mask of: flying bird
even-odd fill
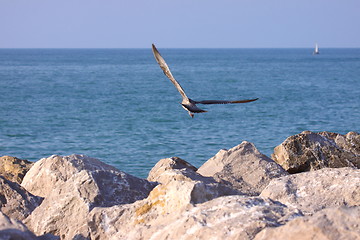
[[[191,99],[187,97],[184,90],[178,82],[173,76],[168,66],[163,58],[153,43],[152,46],[152,50],[155,58],[158,63],[166,76],[167,76],[174,85],[181,95],[182,97],[182,102],[180,103],[182,106],[189,114],[192,118],[194,117],[194,113],[199,113],[208,112],[204,110],[199,108],[196,104],[225,104],[242,103],[246,103],[258,100],[258,98],[253,99],[241,100],[232,101],[226,100],[208,100],[196,101]]]

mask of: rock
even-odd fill
[[[183,211],[154,216],[143,221],[139,221],[139,216],[142,212],[136,212],[141,201],[133,204],[114,206],[110,208],[94,208],[90,214],[88,223],[91,230],[91,239],[160,239],[185,239],[189,240],[194,239],[251,239],[262,229],[269,226],[278,226],[288,220],[301,215],[296,209],[290,209],[280,203],[256,197],[241,196],[237,195],[220,197],[204,203],[194,206],[190,205]]]
[[[227,150],[220,150],[217,154],[202,165],[197,172],[204,176],[210,176],[220,182],[228,182],[231,186],[248,195],[259,195],[263,189],[267,186],[271,179],[286,175],[288,175],[286,171],[272,160],[259,152],[252,143],[245,141],[239,145]]]
[[[22,180],[24,177],[27,171],[30,169],[33,164],[32,162],[26,160],[22,160],[15,157],[7,156],[3,156],[1,157],[0,158],[0,176],[4,176],[7,179],[14,182],[21,184]]]
[[[35,208],[41,204],[43,198],[35,196],[28,192],[17,183],[8,180],[1,176],[0,177],[0,204],[1,212],[5,213],[8,216],[14,219],[23,221]]]
[[[343,135],[336,133],[328,132],[324,131],[326,132],[319,132],[319,134],[329,139],[332,139],[338,146],[346,151],[352,152],[353,153],[357,155],[360,155],[360,134],[356,132],[350,132],[345,135]]]
[[[320,240],[360,240],[360,206],[355,207],[348,207],[330,208],[319,211],[312,216],[302,217],[297,218],[289,222],[282,226],[273,228],[266,228],[256,235],[255,240],[286,240],[290,239],[295,240],[311,240],[315,239]]]
[[[355,206],[360,204],[360,170],[351,168],[328,168],[315,171],[296,174],[286,176],[272,180],[268,186],[264,189],[260,195],[262,197],[266,197],[301,210],[303,212],[307,214],[311,214],[324,208],[343,206]]]
[[[89,212],[95,207],[108,207],[119,204],[131,203],[147,197],[149,193],[156,184],[140,179],[120,171],[96,159],[81,155],[53,156],[39,160],[34,165],[26,175],[22,184],[26,189],[45,198],[41,205],[32,212],[32,213],[24,222],[34,233],[39,235],[49,233],[60,236],[63,239],[80,239],[88,236],[88,228],[86,224],[86,219]]]
[[[0,239],[3,240],[30,240],[41,239],[37,237],[32,233],[32,232],[28,230],[26,226],[20,222],[17,221],[10,218],[1,212],[0,213]]]
[[[85,178],[77,180],[85,182],[87,181],[91,184],[96,185],[97,190],[95,192],[91,191],[85,191],[80,193],[86,195],[85,199],[95,199],[99,205],[104,205],[109,206],[117,204],[128,203],[145,198],[155,185],[146,180],[137,178],[121,171],[94,158],[88,157],[84,155],[80,155],[60,156],[54,155],[48,158],[44,158],[36,162],[29,172],[26,175],[22,183],[23,187],[35,195],[46,197],[58,186],[60,186],[70,179],[74,183],[74,176],[79,174]],[[80,188],[82,183],[79,181],[77,188]]]
[[[132,229],[133,224],[156,224],[161,218],[164,222],[171,221],[171,216],[176,215],[195,204],[202,203],[221,196],[235,194],[239,194],[238,191],[216,181],[212,178],[202,176],[196,172],[196,168],[180,158],[174,157],[160,160],[149,173],[148,180],[156,181],[160,184],[154,188],[146,199],[136,202],[132,204],[117,206],[108,209],[104,208],[95,208],[91,213],[90,228],[94,234],[93,238],[106,238],[108,230],[103,229],[98,231],[98,221],[118,221],[116,220],[108,220],[113,218],[117,219],[121,218],[121,225],[113,227],[114,231],[121,231],[120,228],[125,230],[124,234]],[[130,227],[127,231],[125,226]],[[142,236],[142,232],[138,237]],[[103,215],[105,218],[101,219]]]
[[[274,153],[272,155],[272,159],[283,167],[287,171],[290,173],[296,173],[320,169],[326,167],[336,168],[347,167],[353,167],[360,168],[360,135],[354,132],[350,132],[344,136],[336,133],[325,132],[315,133],[309,131],[305,131],[301,133],[290,137],[274,149]]]
[[[150,170],[147,180],[149,181],[158,182],[162,184],[166,184],[171,181],[175,180],[179,181],[182,180],[189,181],[197,179],[202,180],[207,179],[196,173],[197,168],[193,166],[189,163],[182,159],[177,157],[173,157],[171,158],[162,159]]]
[[[201,203],[220,196],[240,194],[240,192],[227,185],[217,182],[211,177],[204,177],[196,172],[197,168],[193,166],[189,163],[182,159],[177,157],[173,157],[160,160],[152,169],[149,174],[148,179],[150,181],[155,181],[161,184],[156,189],[157,194],[161,192],[162,198],[166,196],[168,200],[167,203],[171,202],[175,200],[179,208],[181,205],[185,206],[190,203]]]

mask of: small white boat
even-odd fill
[[[316,42],[315,48],[313,53],[314,55],[319,54],[318,44]]]

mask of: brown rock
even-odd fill
[[[122,223],[117,226],[111,224],[110,228],[114,229],[114,234],[118,231],[124,230],[124,235],[128,231],[133,231],[133,224],[143,226],[149,224],[155,224],[159,221],[167,222],[171,220],[171,216],[177,215],[186,209],[196,204],[205,202],[223,195],[238,194],[239,192],[227,186],[217,182],[213,178],[202,176],[196,172],[196,168],[180,158],[174,157],[160,160],[149,173],[148,180],[156,181],[160,184],[154,188],[146,199],[131,204],[116,206],[109,208],[95,208],[98,210],[93,210],[91,214],[90,227],[93,232],[93,238],[107,239],[109,230],[98,228],[98,221],[109,221],[114,222],[119,220]],[[141,239],[142,234],[148,234],[146,230],[139,229],[139,235],[133,233],[136,235],[133,239]],[[123,238],[126,239],[132,239],[130,235]],[[102,216],[106,217],[100,220]],[[119,239],[117,236],[113,239]]]
[[[239,145],[228,150],[220,150],[217,154],[202,165],[197,172],[204,176],[210,176],[220,182],[226,182],[233,187],[246,194],[251,195],[259,195],[262,190],[267,186],[271,179],[286,175],[287,175],[283,168],[266,156],[260,153],[252,143],[245,141]]]
[[[343,206],[355,206],[360,204],[360,170],[351,168],[326,168],[320,170],[290,175],[272,180],[268,186],[264,189],[260,195],[261,197],[270,198],[292,207],[300,209],[303,213],[311,214],[324,208]]]
[[[89,212],[95,207],[107,207],[119,204],[131,203],[147,197],[149,193],[155,185],[146,180],[137,178],[116,169],[96,159],[82,155],[54,156],[42,159],[35,163],[24,179],[22,184],[27,190],[46,197],[41,205],[33,211],[31,215],[23,222],[35,233],[39,235],[49,233],[60,236],[63,239],[69,239],[87,237],[88,233],[88,228],[86,224],[86,219]]]
[[[255,240],[286,240],[290,239],[295,240],[314,240],[312,239],[321,240],[360,240],[360,206],[355,207],[350,207],[330,208],[319,211],[312,216],[302,217],[297,218],[289,222],[282,226],[273,228],[266,228],[256,235]]]
[[[326,167],[336,168],[347,167],[353,167],[360,168],[360,135],[354,132],[350,132],[345,135],[339,135],[341,134],[327,132],[315,133],[309,131],[305,131],[301,133],[290,137],[274,149],[274,153],[272,155],[272,159],[281,165],[286,170],[290,173],[295,173],[320,169]]]
[[[146,198],[148,194],[155,185],[143,179],[140,179],[119,170],[94,158],[88,157],[84,155],[80,155],[60,156],[54,155],[48,158],[44,158],[36,162],[29,172],[26,175],[21,185],[30,192],[38,196],[46,197],[58,186],[60,186],[76,175],[85,171],[91,178],[95,185],[98,185],[99,189],[97,193],[108,195],[105,199],[99,196],[96,197],[96,201],[103,202],[100,204],[110,205],[133,202],[140,199]]]
[[[201,180],[207,179],[198,174],[196,174],[197,168],[193,166],[189,163],[182,159],[177,157],[173,157],[171,158],[162,159],[150,170],[147,180],[149,181],[158,182],[162,184],[167,184],[169,181],[178,180],[176,181],[185,180],[191,181],[196,179]]]
[[[34,164],[31,162],[26,160],[22,160],[15,157],[7,156],[4,156],[0,157],[0,176],[4,176],[7,179],[14,182],[21,184],[22,180],[27,172],[31,167]]]
[[[35,208],[41,204],[43,198],[35,196],[28,192],[17,183],[8,180],[1,176],[0,177],[0,204],[1,211],[11,218],[18,220],[24,220]]]
[[[91,238],[96,239],[175,239],[181,236],[185,239],[208,239],[213,236],[219,239],[250,239],[263,227],[277,225],[291,216],[300,214],[297,210],[290,210],[284,205],[268,200],[238,196],[219,197],[226,194],[225,188],[230,192],[234,190],[225,185],[217,182],[211,177],[205,177],[197,173],[195,167],[180,158],[174,157],[160,160],[149,173],[148,180],[160,182],[158,186],[154,188],[146,199],[130,204],[114,206],[109,208],[95,208],[91,211],[88,223],[91,230]]]
[[[201,203],[220,196],[239,194],[241,193],[228,185],[216,182],[212,177],[204,177],[196,172],[197,168],[193,166],[189,163],[182,159],[177,157],[173,157],[160,160],[152,169],[149,174],[148,179],[150,181],[156,181],[162,185],[156,187],[163,192],[171,199],[177,199],[180,197],[188,199],[184,202],[184,206],[190,203]],[[172,189],[176,189],[174,193],[170,196],[167,195],[174,190]],[[181,188],[185,192],[179,192]]]
[[[144,200],[131,204],[116,206],[109,208],[95,208],[90,214],[88,223],[91,230],[91,239],[125,239],[129,240],[136,239],[185,239],[189,240],[194,239],[251,239],[262,229],[269,226],[276,226],[293,217],[301,215],[297,210],[288,208],[280,203],[256,197],[248,197],[247,196],[226,196],[214,199],[205,203],[194,205],[190,205],[183,211],[176,211],[172,213],[161,214],[161,213],[150,215],[144,219],[142,215],[149,214],[146,208],[139,211],[139,206],[142,205]]]

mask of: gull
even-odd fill
[[[241,100],[230,101],[228,100],[208,100],[196,101],[191,99],[186,95],[184,90],[178,82],[173,76],[168,66],[163,58],[153,43],[152,46],[152,50],[155,58],[158,63],[166,76],[167,76],[174,85],[181,95],[182,97],[182,102],[180,103],[182,106],[189,114],[192,118],[194,117],[194,113],[199,113],[208,112],[204,110],[199,108],[196,104],[226,104],[241,103],[245,103],[252,102],[258,100],[258,98],[253,99]]]

